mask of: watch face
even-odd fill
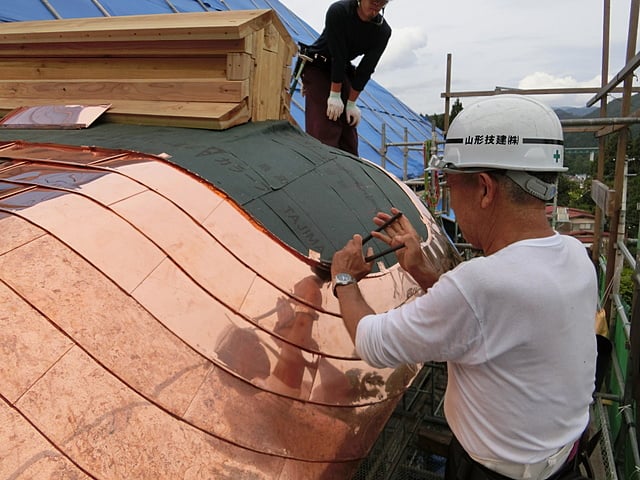
[[[356,280],[350,274],[346,273],[339,273],[335,275],[333,286],[333,295],[337,297],[336,292],[336,286],[342,286],[356,283]]]
[[[343,282],[348,283],[355,282],[355,281],[351,275],[346,273],[340,273],[336,275],[336,281],[341,283]]]

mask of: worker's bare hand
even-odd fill
[[[336,251],[332,260],[331,269],[332,277],[339,273],[349,273],[357,280],[361,279],[371,272],[373,262],[365,262],[362,247],[362,238],[358,233],[340,250]],[[370,246],[366,255],[373,255],[373,250]]]
[[[422,251],[420,237],[405,215],[403,215],[389,225],[381,232],[373,231],[372,236],[386,243],[391,247],[403,244],[406,246],[395,251],[396,256],[401,267],[413,276],[416,281],[424,288],[430,287],[437,279],[437,275],[427,263]],[[381,226],[393,216],[399,213],[398,208],[392,208],[391,213],[379,212],[373,220],[376,225]]]

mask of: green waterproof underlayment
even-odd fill
[[[376,166],[335,148],[325,146],[286,121],[269,121],[246,124],[222,131],[103,123],[96,122],[91,128],[75,130],[0,130],[0,141],[18,141],[91,146],[138,151],[149,154],[170,154],[169,161],[201,177],[223,191],[283,242],[307,257],[310,251],[320,253],[322,260],[329,261],[335,251],[343,246],[355,233],[366,234],[376,227],[372,219],[378,211],[389,211],[392,206],[399,207],[418,229],[421,236],[426,237],[426,229],[419,221],[419,215],[407,193],[385,172]],[[377,253],[387,246],[374,239],[371,243]],[[387,264],[396,263],[395,254],[385,256]]]

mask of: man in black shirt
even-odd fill
[[[356,101],[360,93],[364,89],[389,41],[391,29],[383,16],[385,7],[389,0],[339,0],[331,5],[327,11],[324,30],[315,43],[305,50],[305,54],[313,59],[305,68],[302,75],[303,83],[303,91],[306,98],[305,115],[306,132],[327,145],[337,147],[358,156],[358,138],[356,128],[362,115]],[[351,61],[362,55],[357,67],[352,66]]]

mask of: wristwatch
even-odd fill
[[[333,294],[337,299],[336,290],[336,286],[341,286],[353,284],[357,283],[354,277],[347,273],[339,273],[334,276],[333,282]]]

